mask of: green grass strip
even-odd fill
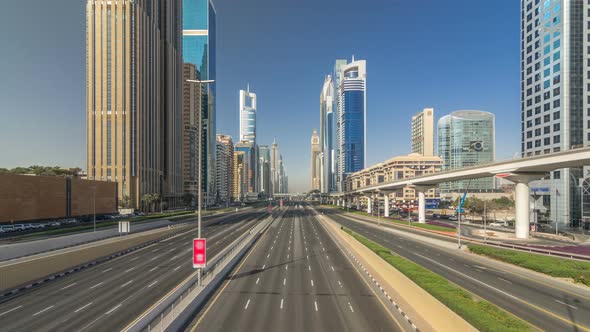
[[[468,322],[477,329],[481,331],[531,331],[532,329],[526,322],[515,317],[491,303],[476,297],[470,293],[450,282],[443,277],[402,257],[392,254],[390,250],[346,228],[342,229],[348,233],[414,282]]]
[[[570,278],[579,283],[590,286],[590,262],[586,262],[548,256],[524,252],[513,250],[496,248],[473,244],[469,244],[468,247],[471,252],[493,258],[498,260],[516,265],[542,273],[555,277],[566,278]]]

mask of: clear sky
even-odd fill
[[[484,1],[476,0],[356,0],[216,0],[218,20],[217,81],[217,131],[238,138],[238,89],[245,89],[247,82],[258,97],[258,144],[270,144],[275,135],[286,163],[291,192],[310,188],[310,139],[313,129],[319,127],[319,96],[325,75],[331,73],[335,58],[367,59],[367,166],[397,155],[410,153],[410,117],[425,107],[434,107],[436,119],[455,110],[478,109],[496,113],[496,159],[508,159],[520,151],[519,70],[519,1],[509,0]],[[0,167],[27,166],[33,164],[85,167],[85,0],[21,0],[3,3],[0,15]]]

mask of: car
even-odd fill
[[[14,231],[24,231],[25,229],[24,225],[22,224],[16,224],[18,225],[14,225]]]
[[[489,224],[489,226],[494,227],[501,227],[506,226],[506,224],[501,222],[493,222]]]
[[[3,226],[0,227],[7,233],[15,231],[14,230],[14,226],[12,225],[5,225]]]
[[[60,226],[63,224],[59,221],[53,221],[49,223],[49,226],[54,227]]]
[[[455,216],[450,216],[448,219],[448,220],[453,221],[458,221],[458,218]]]

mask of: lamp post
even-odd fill
[[[199,134],[198,144],[199,148],[198,159],[198,204],[197,212],[198,222],[198,238],[201,238],[201,219],[202,197],[202,125],[202,112],[199,108],[198,116],[199,128],[198,132]],[[204,84],[211,84],[215,82],[214,80],[191,80],[189,79],[184,81],[191,84],[198,84],[199,90],[199,96],[201,93],[201,89]],[[201,286],[201,274],[199,269],[198,278],[198,285]]]

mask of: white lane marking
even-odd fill
[[[288,265],[285,265],[285,270],[288,270]]]
[[[283,286],[287,285],[286,284],[286,278],[284,278],[283,282]]]
[[[309,264],[308,269],[310,272],[311,270],[311,266]]]
[[[314,284],[313,279],[311,279],[311,285],[313,288]]]
[[[330,256],[326,255],[326,258],[329,259],[329,257]]]
[[[264,270],[266,266],[265,263],[262,268],[262,270]]]
[[[482,266],[474,265],[475,267],[480,269],[483,270],[487,270],[487,268]]]
[[[565,305],[569,307],[577,310],[578,308],[572,305],[566,303],[559,300],[555,299],[555,301],[561,304]]]
[[[270,254],[268,254],[267,257],[268,259],[270,256]]]
[[[402,246],[398,245],[396,245],[398,248],[403,249]]]
[[[108,271],[112,270],[112,268],[108,268],[108,269],[102,271],[102,273],[108,272]]]
[[[93,304],[93,302],[91,302],[78,309],[73,312],[78,313],[80,311]]]
[[[0,317],[11,312],[16,310],[22,308],[22,305],[19,306],[9,310],[2,313],[0,313]]]
[[[124,271],[124,273],[126,273],[135,269],[137,267],[133,267],[131,268],[130,268]]]
[[[338,282],[339,286],[342,287],[343,287],[343,286],[339,280]]]
[[[160,257],[159,255],[154,257],[149,261],[152,261]]]
[[[481,270],[476,268],[477,271],[480,272],[484,272]]]
[[[244,308],[245,311],[248,307],[250,302],[250,299],[248,299],[246,304]]]
[[[121,288],[125,287],[134,281],[135,280],[131,280],[122,285],[119,287]]]
[[[93,289],[103,284],[103,282],[101,282],[97,284],[89,288],[92,289]]]
[[[450,260],[454,262],[455,260],[453,258],[449,258]]]
[[[139,258],[141,257],[138,256],[134,258],[129,261],[134,261],[138,259]]]
[[[332,265],[331,267],[332,271],[335,271],[334,267]]]
[[[40,314],[54,307],[54,305],[52,305],[32,315],[33,316],[39,315]]]
[[[353,312],[354,312],[352,305],[351,306],[350,302],[348,302],[348,305],[352,313]]]
[[[152,252],[156,252],[161,249],[159,248],[155,248],[157,249],[152,250]]]
[[[257,278],[256,283],[257,285],[259,283],[260,279],[261,278]]]
[[[71,284],[60,289],[63,290],[64,290],[73,286],[77,284],[76,282],[75,282]]]
[[[178,256],[179,255],[176,255],[174,256],[169,260],[175,260]]]
[[[157,266],[153,268],[148,271],[151,272],[158,268]]]
[[[500,280],[501,280],[507,283],[512,284],[512,282],[508,280],[498,277],[496,278]]]
[[[158,280],[155,280],[155,281],[151,283],[151,284],[146,287],[149,288],[150,288],[157,283],[158,283]]]
[[[317,301],[314,301],[315,309],[316,313],[318,310],[318,306]]]
[[[174,251],[176,248],[173,248],[168,251],[169,252]]]
[[[283,309],[283,303],[284,299],[281,299],[280,308],[281,309]]]
[[[114,307],[105,314],[108,315],[115,311],[116,310],[120,307],[121,307],[122,303],[118,304],[118,305]]]
[[[180,265],[176,267],[173,271],[177,271],[180,267],[181,268],[182,265]]]
[[[466,267],[469,268],[471,267],[467,264],[462,264]]]
[[[287,259],[289,259],[290,255],[289,253],[287,256]]]

